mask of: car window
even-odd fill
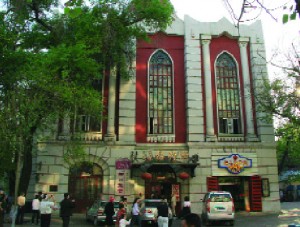
[[[101,204],[102,207],[105,207],[108,202],[106,201],[102,201]],[[114,208],[119,208],[119,202],[114,202]]]
[[[156,202],[148,201],[146,202],[145,203],[145,207],[157,207],[163,203],[161,202]]]
[[[210,194],[210,198],[212,202],[227,202],[231,201],[231,195],[229,194],[211,193],[213,194]]]

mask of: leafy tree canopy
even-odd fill
[[[69,0],[62,8],[60,2],[56,0],[10,0],[5,2],[4,8],[0,13],[0,151],[0,157],[6,158],[5,164],[0,169],[0,174],[10,169],[12,178],[16,177],[16,184],[15,193],[19,191],[19,181],[21,177],[20,190],[26,191],[31,173],[31,165],[34,137],[38,129],[46,128],[54,122],[58,115],[67,113],[71,114],[79,108],[88,114],[101,116],[102,106],[101,95],[92,87],[93,81],[103,78],[104,71],[109,72],[112,68],[117,69],[118,75],[125,77],[130,76],[130,63],[134,53],[134,39],[147,38],[147,30],[163,30],[172,22],[173,7],[169,0],[92,0],[88,1],[76,0]]]

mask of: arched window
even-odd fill
[[[217,94],[217,107],[218,113],[219,133],[230,134],[242,134],[241,121],[241,116],[240,93],[239,84],[237,72],[237,67],[235,62],[233,58],[227,53],[223,53],[217,58],[216,63],[216,72]]]
[[[164,51],[160,50],[153,54],[149,62],[149,76],[148,81],[149,85],[148,96],[148,134],[174,134],[173,117],[173,66],[172,61],[168,55]]]

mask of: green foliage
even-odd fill
[[[297,14],[297,12],[300,16],[300,12],[299,10],[300,8],[298,9],[300,3],[299,2],[297,3],[298,0],[295,0],[296,4],[295,6],[293,5],[289,6],[291,7],[286,7],[282,8],[287,12],[283,14],[282,19],[283,24],[284,24],[290,21],[295,20],[296,20]]]
[[[113,69],[117,70],[118,76],[129,77],[130,73],[130,65],[135,54],[135,39],[146,38],[148,30],[157,31],[165,29],[172,21],[173,7],[169,0],[92,0],[88,1],[76,0],[71,0],[67,2],[62,14],[58,9],[59,0],[13,0],[5,2],[5,7],[0,14],[0,136],[0,157],[4,163],[0,168],[0,176],[5,171],[14,170],[18,163],[18,157],[31,158],[34,145],[34,137],[38,130],[48,129],[59,116],[66,114],[72,115],[79,109],[87,114],[102,117],[102,97],[92,86],[92,82],[103,77],[104,71],[108,72]],[[66,143],[65,161],[84,158],[84,152],[79,143]],[[23,172],[29,179],[31,167],[31,162],[24,162]],[[51,139],[51,136],[43,138]],[[25,171],[27,167],[30,171]]]

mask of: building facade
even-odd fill
[[[150,42],[136,41],[136,59],[132,66],[133,76],[129,79],[119,78],[114,71],[96,84],[106,101],[107,118],[98,124],[91,116],[78,114],[76,119],[65,118],[58,120],[55,133],[50,135],[50,139],[38,142],[29,191],[30,196],[39,191],[49,192],[61,197],[67,190],[74,196],[78,204],[77,211],[81,212],[97,198],[101,197],[106,199],[110,196],[126,196],[131,203],[136,196],[147,198],[176,195],[178,212],[185,196],[189,196],[192,206],[192,212],[201,213],[201,200],[207,191],[224,190],[232,192],[237,210],[256,211],[280,211],[276,153],[274,139],[273,126],[260,120],[265,114],[259,112],[255,98],[260,84],[267,76],[266,62],[260,57],[265,55],[263,34],[260,22],[242,26],[238,29],[225,19],[215,22],[203,23],[186,16],[183,21],[176,17],[173,23],[165,32],[149,33]],[[86,162],[75,165],[65,163],[63,157],[72,147],[68,142],[71,134],[85,149],[87,156]]]

